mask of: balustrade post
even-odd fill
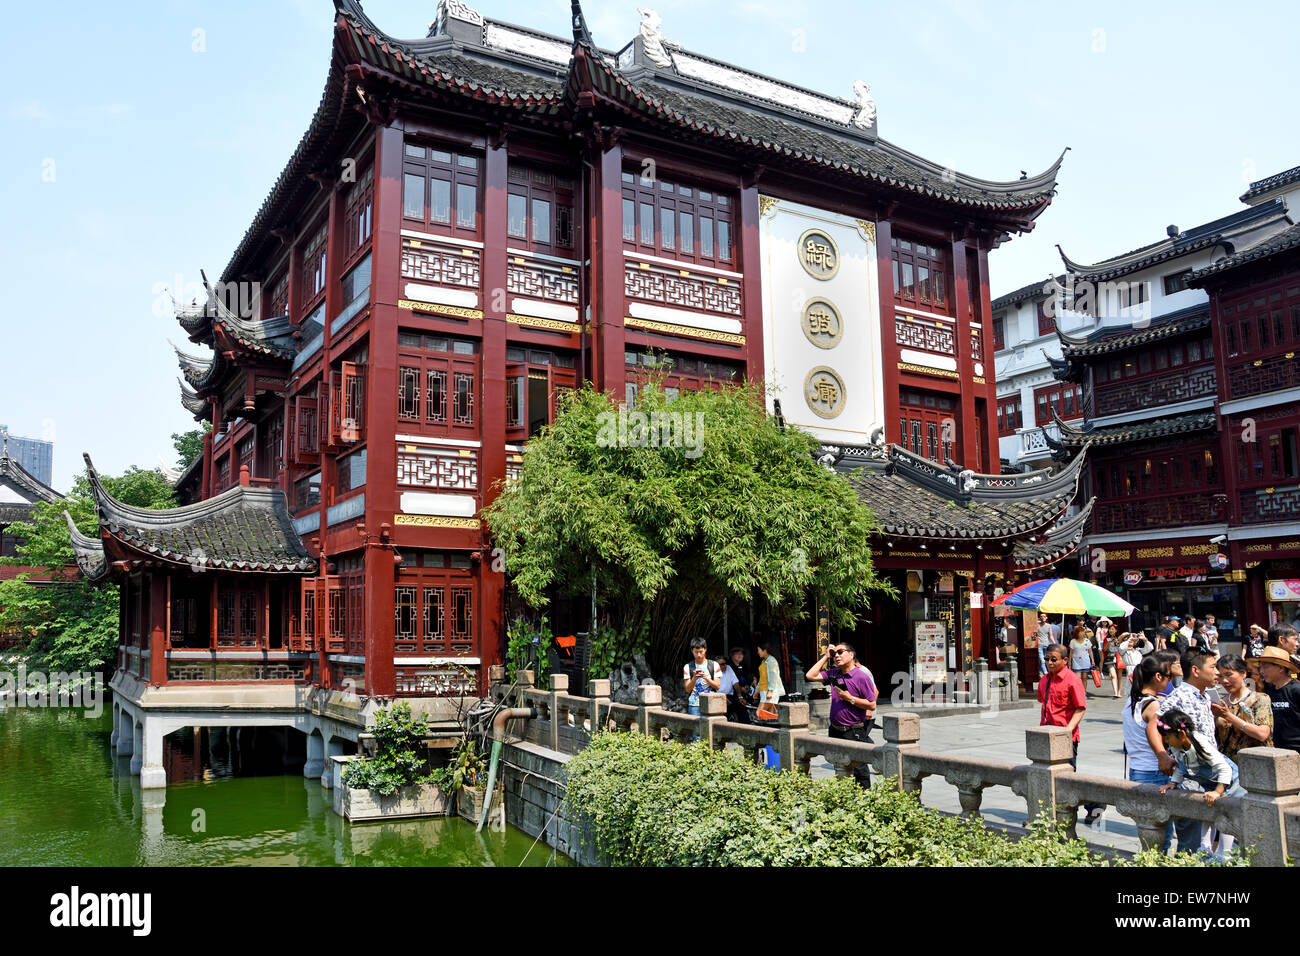
[[[552,750],[560,752],[560,729],[558,715],[560,711],[559,697],[567,695],[569,683],[569,677],[565,674],[552,674],[550,680],[550,707],[549,711],[550,727],[550,746]]]
[[[809,704],[805,702],[777,703],[777,743],[776,748],[779,758],[780,769],[791,771],[795,770],[795,740],[799,734],[806,733],[809,725],[810,711]]]
[[[1031,765],[1027,768],[1025,796],[1028,814],[1031,819],[1046,813],[1053,822],[1067,817],[1070,835],[1074,836],[1074,826],[1077,807],[1058,807],[1056,799],[1056,779],[1063,774],[1073,772],[1070,763],[1073,753],[1072,735],[1065,727],[1035,727],[1026,729],[1026,753]]]
[[[1276,748],[1257,747],[1244,749],[1237,754],[1241,785],[1248,791],[1242,799],[1242,845],[1254,847],[1253,866],[1287,866],[1288,851],[1285,812],[1300,808],[1300,756],[1293,751]]]
[[[638,707],[636,721],[637,730],[643,734],[649,734],[649,711],[662,709],[662,687],[655,685],[642,685],[637,687],[637,703]]]
[[[713,748],[713,724],[718,721],[726,719],[726,711],[727,695],[715,693],[707,693],[700,696],[700,715],[697,722],[698,726],[696,736],[706,742],[709,747]]]
[[[973,689],[974,699],[973,703],[980,706],[987,706],[991,700],[990,695],[991,691],[988,661],[981,656],[975,660],[973,667],[974,685]]]
[[[907,712],[886,714],[883,719],[883,730],[885,739],[882,772],[884,776],[896,778],[901,792],[920,792],[921,780],[906,773],[906,754],[919,750],[919,744],[921,719],[919,714]]]
[[[1009,675],[1009,696],[1011,701],[1018,701],[1020,692],[1019,686],[1018,663],[1016,656],[1011,656],[1007,664],[1007,671]]]

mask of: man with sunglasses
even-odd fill
[[[843,642],[829,645],[827,652],[805,674],[808,681],[822,683],[831,689],[830,725],[829,736],[836,739],[849,739],[872,744],[870,733],[873,726],[878,693],[871,672],[857,663],[855,651],[851,644]],[[855,780],[865,788],[870,786],[870,766],[862,765],[853,769]]]

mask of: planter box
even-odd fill
[[[481,817],[486,796],[485,787],[478,787],[462,786],[456,793],[456,811],[460,816],[477,824]],[[503,791],[499,785],[493,804],[493,814],[499,813],[503,805]],[[494,821],[490,819],[489,824]]]
[[[334,781],[333,808],[335,812],[353,822],[424,817],[447,816],[450,811],[450,801],[441,789],[431,784],[408,787],[388,796],[382,796],[372,791],[346,788],[342,782],[343,768],[356,757],[331,757]]]

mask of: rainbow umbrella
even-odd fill
[[[1036,609],[1044,613],[1128,617],[1135,610],[1134,606],[1110,591],[1096,585],[1070,579],[1044,579],[1027,583],[997,598],[991,604],[1023,609]]]

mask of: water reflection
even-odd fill
[[[473,825],[456,817],[350,825],[331,810],[331,794],[314,779],[304,779],[305,736],[293,730],[236,734],[222,728],[180,731],[168,737],[165,755],[169,788],[142,791],[128,759],[110,752],[111,714],[94,721],[79,712],[9,709],[0,713],[0,865],[145,866],[238,865],[311,866],[496,866],[568,864],[566,858],[551,859],[549,848],[515,829],[477,834]]]

